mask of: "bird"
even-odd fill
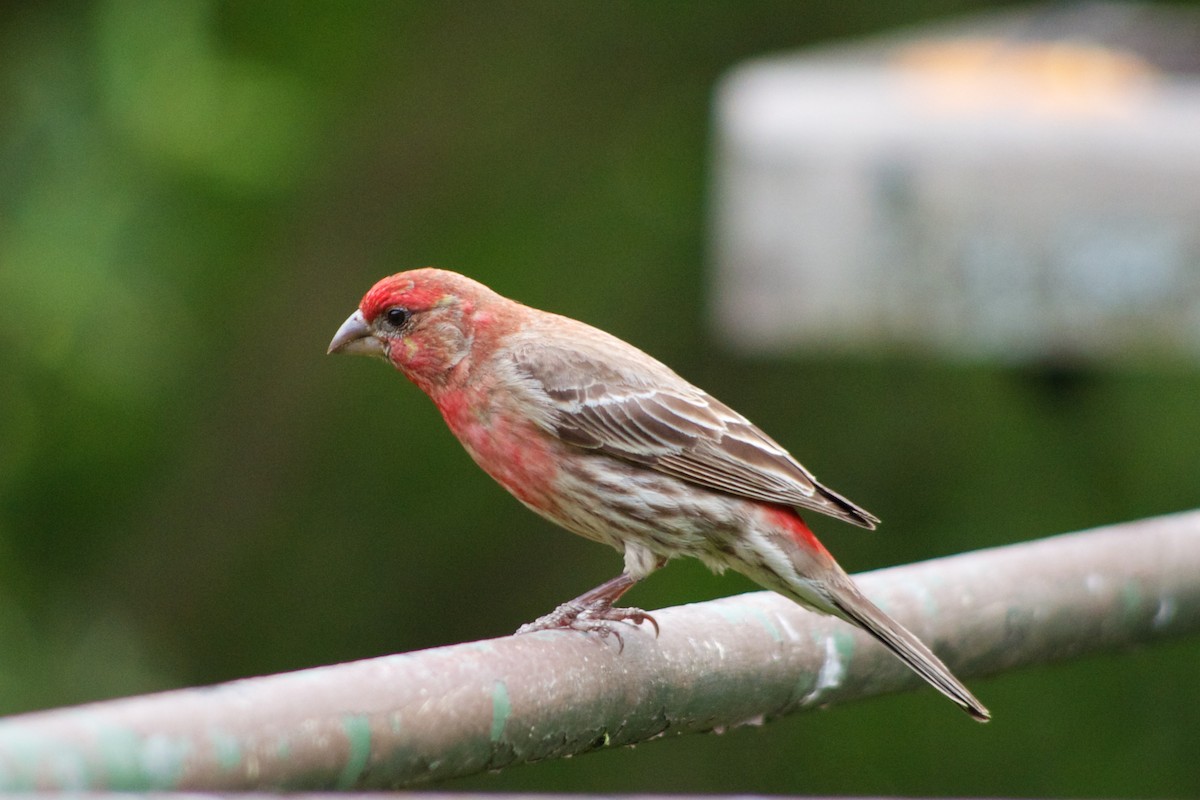
[[[615,606],[623,594],[672,558],[694,556],[716,572],[729,568],[809,609],[838,618],[869,633],[928,683],[981,722],[991,714],[922,641],[868,599],[808,527],[800,512],[814,511],[871,530],[880,519],[821,483],[782,446],[749,420],[635,346],[584,322],[521,304],[460,273],[426,266],[392,275],[376,282],[334,335],[327,352],[371,356],[388,362],[431,399],[452,432],[479,466],[526,507],[568,531],[617,549],[625,561],[621,574],[520,628],[517,633],[563,628],[607,634],[620,622],[659,624],[642,609]]]

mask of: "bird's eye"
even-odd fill
[[[390,325],[395,328],[400,328],[408,321],[411,315],[408,309],[401,307],[394,307],[386,310],[385,318]]]

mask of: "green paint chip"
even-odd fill
[[[511,703],[506,684],[498,680],[494,682],[492,694],[493,708],[493,716],[490,734],[490,738],[493,743],[499,742],[504,732],[511,713]]]
[[[349,747],[348,758],[338,777],[336,785],[338,789],[346,789],[354,787],[362,776],[367,766],[371,750],[371,732],[369,719],[363,715],[348,715],[342,719],[342,725]]]
[[[771,618],[760,609],[756,608],[751,611],[751,616],[762,625],[765,630],[769,633],[775,642],[782,642],[783,638],[782,633]]]
[[[1120,593],[1124,616],[1128,620],[1137,616],[1141,610],[1143,597],[1140,585],[1136,580],[1131,579],[1124,584]]]
[[[209,737],[212,745],[215,761],[220,769],[226,771],[233,771],[241,765],[242,759],[242,753],[241,744],[235,736],[219,732],[213,732]]]
[[[832,636],[833,641],[838,653],[841,657],[844,664],[848,664],[852,659],[855,649],[855,639],[852,632],[848,629],[838,629]]]
[[[138,754],[142,744],[137,735],[123,728],[112,727],[98,730],[97,748],[101,763],[101,775],[99,779],[104,788],[116,790],[143,790],[161,788],[152,784],[139,762]],[[94,774],[92,780],[97,780]]]

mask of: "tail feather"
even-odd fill
[[[877,639],[923,679],[961,707],[976,720],[983,722],[990,720],[990,713],[952,673],[938,657],[913,634],[881,610],[851,585],[848,592],[844,590],[836,597],[831,599],[837,615],[865,630]]]

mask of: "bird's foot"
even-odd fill
[[[628,623],[637,626],[647,622],[654,627],[656,638],[659,633],[659,626],[654,617],[642,609],[629,607],[615,607],[609,602],[600,601],[587,604],[574,600],[558,606],[554,611],[520,627],[515,633],[519,635],[543,630],[566,629],[594,633],[602,638],[615,637],[623,651],[624,639],[615,624]]]

